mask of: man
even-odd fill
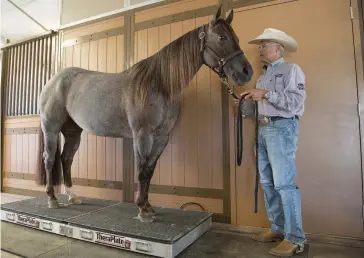
[[[260,180],[264,193],[265,204],[269,220],[272,224],[270,231],[260,234],[253,235],[253,239],[262,242],[272,242],[283,239],[278,246],[270,250],[271,254],[278,256],[290,256],[297,252],[303,251],[305,240],[305,234],[302,228],[301,203],[300,192],[294,181],[296,173],[295,159],[296,147],[299,129],[299,119],[303,114],[306,95],[305,86],[305,76],[298,64],[286,62],[283,57],[285,51],[296,52],[297,44],[295,40],[282,31],[270,28],[248,43],[259,45],[260,55],[263,62],[267,63],[263,74],[258,78],[255,89],[247,90],[240,95],[247,99],[252,99],[258,101],[259,123],[258,146],[258,165],[260,176]]]

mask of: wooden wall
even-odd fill
[[[30,116],[25,118],[13,117],[7,118],[4,123],[3,150],[3,190],[4,192],[34,195],[41,195],[40,191],[44,191],[43,187],[37,186],[34,181],[35,177],[36,162],[38,147],[38,136],[39,116]]]
[[[350,1],[346,0],[301,0],[295,1],[279,0],[268,3],[236,8],[233,23],[233,27],[239,37],[241,45],[256,71],[248,87],[254,89],[258,76],[262,74],[258,47],[247,43],[269,27],[284,30],[298,41],[298,51],[294,53],[285,53],[285,60],[297,63],[305,73],[307,97],[305,103],[305,112],[299,123],[298,149],[296,155],[297,175],[295,181],[300,189],[302,204],[303,228],[307,233],[359,238],[364,239],[363,220],[362,177],[360,135],[358,108],[358,83],[356,77],[358,64],[354,54],[359,50],[354,46],[353,21],[350,14]],[[244,155],[241,167],[231,166],[232,200],[232,219],[234,224],[255,227],[269,227],[262,190],[259,186],[259,214],[254,213],[255,160],[254,151],[254,121],[246,120],[244,127]],[[235,163],[235,130],[233,117],[231,123],[231,149],[232,157],[231,164]],[[235,88],[237,93],[243,92],[241,88]],[[243,28],[249,23],[249,29]],[[310,19],[306,18],[309,11]],[[251,23],[256,17],[260,18]],[[360,18],[355,16],[355,20]]]

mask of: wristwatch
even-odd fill
[[[269,91],[263,96],[267,99],[269,99],[270,95],[270,91]]]

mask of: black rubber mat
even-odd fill
[[[82,204],[78,205],[72,204],[68,206],[68,195],[57,195],[56,197],[60,203],[64,204],[66,206],[55,209],[50,209],[47,202],[48,198],[47,196],[28,199],[1,205],[1,209],[5,210],[12,211],[34,216],[59,222],[65,222],[72,218],[74,218],[109,206],[117,204],[120,201],[106,200],[102,200],[98,199],[88,198],[81,197]]]
[[[164,208],[154,207],[157,213],[155,222],[149,223],[143,223],[133,218],[138,215],[138,209],[135,204],[121,203],[120,204],[98,211],[80,218],[70,219],[68,224],[72,225],[113,234],[119,234],[123,236],[136,237],[140,239],[151,240],[164,243],[171,244],[175,242],[195,228],[211,216],[212,213],[188,210],[184,210]]]

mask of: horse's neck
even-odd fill
[[[171,43],[170,43],[169,47],[164,50],[170,56],[164,63],[162,69],[169,69],[169,77],[165,83],[169,83],[172,87],[177,86],[177,90],[181,92],[183,88],[187,87],[203,64],[201,57],[200,50],[200,43],[199,34],[201,27],[199,27],[185,34]],[[161,55],[164,54],[162,50]],[[178,86],[175,84],[179,84]]]

